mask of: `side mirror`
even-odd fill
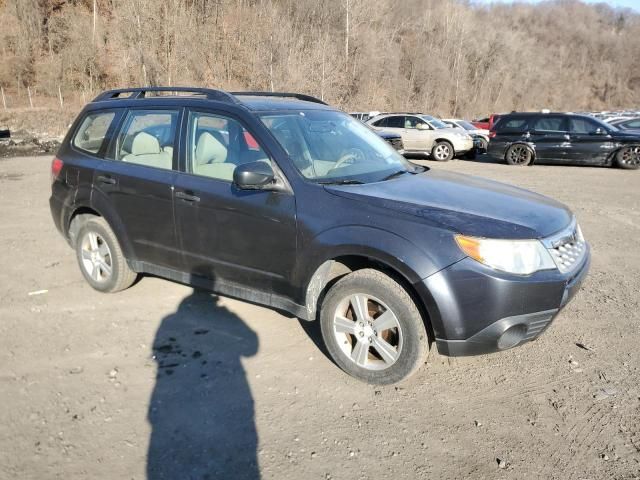
[[[270,164],[263,161],[257,161],[238,165],[233,172],[233,182],[239,189],[250,190],[268,189],[270,187],[275,186],[275,174]]]
[[[429,130],[430,128],[428,124],[424,123],[420,123],[415,127],[419,130]]]

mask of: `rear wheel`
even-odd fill
[[[509,147],[505,155],[506,162],[510,165],[517,165],[522,166],[529,165],[533,158],[533,153],[530,148],[525,145],[520,144],[516,144]]]
[[[616,155],[616,163],[619,168],[628,169],[636,169],[640,168],[640,146],[629,146],[621,149]]]
[[[116,292],[132,286],[138,275],[129,268],[120,246],[114,233],[106,221],[100,217],[92,217],[83,223],[78,232],[76,243],[76,253],[80,269],[87,282],[95,289],[104,292]]]
[[[320,315],[322,335],[328,351],[338,366],[355,378],[373,384],[388,384],[397,382],[413,374],[425,360],[429,349],[427,334],[422,317],[410,296],[404,288],[385,274],[373,269],[362,269],[345,276],[330,289],[322,304]]]
[[[445,141],[438,141],[433,147],[431,153],[432,158],[438,161],[447,161],[453,158],[455,152],[453,146],[449,142]]]

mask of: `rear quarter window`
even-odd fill
[[[85,116],[73,138],[72,145],[79,149],[95,155],[98,153],[103,144],[108,130],[115,116],[115,112],[111,111],[107,112],[96,112],[90,113]]]

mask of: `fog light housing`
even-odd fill
[[[498,339],[497,345],[500,350],[508,349],[514,347],[520,343],[526,335],[527,329],[526,325],[520,324],[516,324],[506,329]]]

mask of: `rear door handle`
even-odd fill
[[[198,202],[200,201],[200,197],[181,191],[179,191],[175,193],[176,198],[189,202]]]
[[[116,179],[110,176],[105,176],[101,175],[97,177],[97,180],[101,183],[107,184],[114,185],[117,183]]]
[[[571,138],[572,137],[568,134],[565,134],[564,137],[565,140],[570,140]]]

